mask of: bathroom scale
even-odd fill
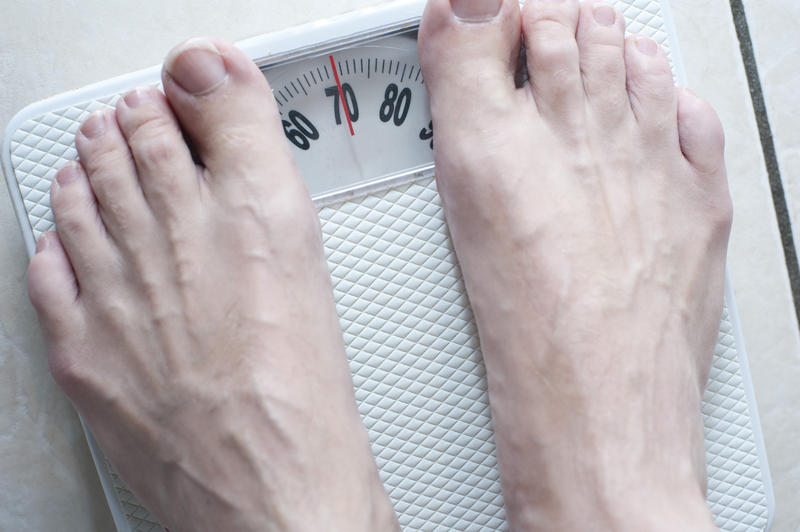
[[[404,530],[494,531],[508,529],[498,473],[485,374],[475,325],[436,189],[432,150],[435,139],[423,77],[418,62],[416,36],[424,1],[394,2],[244,41],[238,45],[257,63],[272,86],[286,136],[316,204],[359,409],[368,432],[380,474]],[[720,528],[726,531],[761,531],[770,528],[774,502],[762,436],[732,292],[728,284],[721,325],[703,405],[709,505]],[[2,166],[29,254],[33,256],[37,236],[54,227],[49,202],[49,183],[63,163],[77,157],[73,134],[92,110],[113,106],[121,94],[142,84],[160,85],[160,65],[37,102],[18,113],[7,127],[2,146]],[[87,430],[87,437],[117,529],[121,532],[163,530],[120,479]],[[649,35],[667,50],[677,83],[686,82],[666,0],[618,0],[612,3],[626,15],[629,31]]]

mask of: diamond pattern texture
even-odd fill
[[[325,245],[360,411],[368,430],[381,475],[405,530],[503,530],[507,529],[499,482],[484,370],[474,324],[433,181],[429,177],[327,205],[319,209]],[[708,466],[708,502],[722,531],[764,531],[769,517],[765,487],[753,427],[731,320],[726,306],[703,408]],[[48,189],[56,170],[66,161],[75,158],[74,133],[92,110],[113,105],[118,95],[114,95],[51,111],[25,121],[11,137],[11,161],[33,237],[53,228]],[[629,31],[649,35],[664,46],[672,58],[659,0],[620,0],[613,3],[627,15]],[[113,486],[133,532],[163,531],[109,466]]]

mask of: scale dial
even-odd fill
[[[286,137],[294,149],[296,161],[312,196],[316,197],[387,177],[431,166],[433,162],[433,130],[427,93],[418,61],[416,32],[408,32],[336,52],[270,68],[263,69],[277,101]]]

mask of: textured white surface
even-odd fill
[[[37,13],[26,21],[8,16],[0,25],[13,22],[17,28],[2,26],[0,33],[0,66],[16,74],[0,79],[3,118],[35,97],[48,95],[82,83],[152,64],[168,46],[183,36],[206,32],[222,33],[233,38],[338,11],[359,3],[342,1],[316,5],[312,2],[262,3],[261,7],[238,5],[217,16],[216,9],[195,7],[163,11],[161,2],[141,3],[133,14],[110,11],[125,22],[113,21],[104,2],[84,9],[96,18],[79,13],[63,13],[58,9],[33,8],[16,14]],[[74,416],[64,408],[64,400],[55,398],[41,358],[41,346],[35,338],[35,321],[20,289],[24,280],[24,253],[5,204],[3,208],[4,223],[3,260],[4,272],[11,272],[4,285],[2,314],[3,336],[2,381],[13,385],[0,388],[4,405],[18,404],[13,410],[4,409],[2,435],[28,433],[28,424],[34,422],[40,435],[29,440],[2,440],[7,457],[18,462],[13,469],[3,457],[3,499],[0,529],[45,530],[63,528],[78,530],[107,530],[102,517],[102,500],[86,505],[81,491],[94,489],[79,483],[82,474],[92,474],[91,466],[71,466],[58,473],[58,465],[70,462],[66,450],[81,444],[74,436]],[[689,80],[702,95],[713,99],[724,117],[736,117],[727,137],[735,142],[730,168],[749,170],[731,173],[735,195],[760,171],[746,164],[752,157],[752,126],[747,119],[746,101],[728,105],[727,93],[702,87],[738,87],[742,80],[727,81],[726,70],[735,51],[735,40],[731,40],[725,1],[697,2],[674,2],[685,6],[678,27],[693,28],[688,21],[702,20],[693,48],[685,45],[694,32],[680,38],[697,75]],[[773,245],[774,235],[769,231],[758,233],[764,225],[763,204],[757,213],[748,212],[751,200],[769,197],[758,186],[741,193],[737,216],[748,221],[738,223],[752,238],[738,245],[742,251],[734,256],[734,270],[748,272],[748,257],[759,257],[752,276],[741,274],[737,285],[748,296],[749,279],[783,279],[778,256],[772,249],[754,255],[747,250]],[[764,300],[764,307],[779,309],[775,312],[762,311],[760,305],[748,305],[742,314],[770,316],[766,327],[751,327],[750,344],[769,347],[782,340],[783,309],[780,305],[766,306],[769,301],[784,301],[770,286],[765,290],[763,284],[753,289],[748,301]],[[122,28],[137,27],[138,46],[115,41],[111,35]],[[24,444],[28,450],[45,447],[44,442],[53,442],[53,448],[36,455],[36,460],[18,460]],[[176,28],[172,33],[149,28],[148,9],[161,15],[162,26]],[[257,24],[249,16],[230,21],[231,14],[251,12],[261,13]],[[704,32],[714,36],[713,44],[725,50],[709,49]],[[63,46],[62,42],[72,42],[79,32],[81,46]],[[782,511],[792,513],[800,505],[783,505]],[[101,21],[90,31],[80,24]],[[62,479],[69,478],[68,488],[57,488]],[[58,433],[73,435],[59,443]],[[33,58],[25,68],[11,68],[28,60]],[[36,83],[30,73],[42,76]],[[110,26],[107,36],[100,30]],[[12,412],[27,412],[17,417]],[[760,331],[764,340],[758,345]],[[61,430],[59,424],[72,427]],[[46,27],[47,31],[30,31]],[[95,51],[103,46],[102,55]]]
[[[323,237],[361,414],[369,431],[379,469],[404,529],[501,530],[506,526],[496,462],[485,376],[475,327],[432,177],[324,206],[320,211]],[[709,484],[708,500],[721,528],[727,531],[763,531],[768,519],[767,500],[731,322],[726,308],[704,403]],[[61,154],[70,152],[59,144],[70,140],[68,135],[53,131],[60,126],[75,129],[82,110],[103,104],[94,102],[29,119],[12,139],[13,160],[34,231],[49,229],[49,210],[43,203],[48,180],[44,177]],[[115,475],[116,490],[134,530],[152,530],[155,524]]]
[[[505,527],[484,372],[475,329],[456,259],[450,244],[435,184],[430,178],[326,207],[320,213],[326,250],[361,413],[368,427],[382,476],[405,530],[428,530],[440,526],[450,530],[499,530]],[[708,499],[718,525],[725,531],[762,531],[767,523],[766,497],[731,320],[726,307],[703,406],[709,481]]]

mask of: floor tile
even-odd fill
[[[800,404],[800,344],[790,288],[771,196],[766,168],[728,0],[672,0],[672,8],[690,86],[715,106],[726,129],[726,156],[735,212],[729,259],[729,270],[738,306],[760,414],[776,496],[774,532],[795,532],[800,526],[800,481],[796,456],[800,454],[800,416],[797,409]],[[768,80],[775,79],[783,83],[787,77],[796,76],[797,69],[782,71],[790,59],[774,57],[765,51],[757,59],[760,71],[763,57]],[[747,16],[753,31],[750,4],[758,4],[760,9],[781,17],[785,12],[776,6],[793,2],[754,2],[748,2]],[[798,26],[777,26],[768,29],[785,38],[791,34],[797,50]],[[796,127],[783,137],[789,139],[798,132]],[[757,31],[753,38],[758,47]]]
[[[727,0],[672,0],[672,9],[690,85],[718,109],[727,131],[727,161],[736,211],[728,268],[736,296],[768,450],[777,498],[775,532],[796,532],[800,524],[800,482],[795,458],[800,440],[800,416],[791,408],[800,406],[800,341],[765,166]],[[157,63],[170,45],[194,34],[218,34],[229,39],[238,39],[378,2],[373,0],[233,2],[220,11],[217,5],[180,0],[172,2],[149,0],[126,5],[95,0],[73,3],[36,0],[16,3],[14,17],[0,17],[0,124],[5,124],[15,111],[34,100]],[[0,194],[0,347],[0,526],[16,530],[53,530],[110,531],[109,516],[75,414],[48,375],[42,346],[24,287],[26,259],[17,224],[5,191]],[[798,86],[798,5],[791,0],[745,1],[780,164],[795,226],[800,230],[800,143],[796,99],[792,93]]]

